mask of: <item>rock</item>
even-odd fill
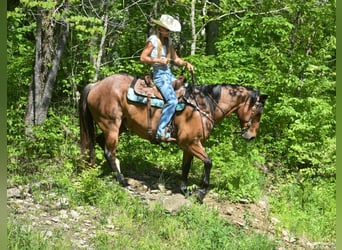
[[[59,223],[60,222],[60,218],[58,217],[55,217],[51,218],[51,221],[55,223]]]
[[[56,202],[56,206],[58,207],[62,207],[64,208],[68,206],[69,204],[69,202],[67,198],[63,197],[61,198]]]
[[[60,218],[65,219],[69,218],[68,217],[67,211],[65,210],[60,210],[59,214],[60,212]]]
[[[18,187],[15,187],[7,189],[7,197],[10,198],[21,198],[21,191]]]
[[[296,238],[287,230],[282,230],[281,232],[283,237],[282,238],[283,240],[287,242],[292,243],[296,241]]]
[[[158,185],[159,190],[163,193],[167,192],[166,191],[165,185],[160,183]]]
[[[45,223],[47,225],[51,225],[53,223],[49,220],[46,220]]]
[[[271,223],[274,225],[278,224],[280,221],[278,218],[274,217],[271,218]]]
[[[243,204],[247,204],[250,203],[248,199],[246,199],[242,198],[238,201]]]
[[[179,194],[175,194],[175,195],[164,197],[164,199],[162,201],[163,208],[166,210],[170,213],[175,213],[179,211],[185,206],[190,206],[191,204],[191,202],[189,200],[185,199],[183,195]]]
[[[77,220],[79,219],[80,215],[80,213],[74,210],[71,210],[70,213],[73,218]]]
[[[258,204],[260,208],[265,209],[263,210],[268,210],[269,206],[269,204],[267,200],[266,199],[262,199],[260,200],[259,200]]]
[[[45,231],[43,231],[42,234],[43,238],[45,235],[47,237],[51,237],[53,234],[53,232],[49,230]]]
[[[224,212],[228,215],[233,215],[234,211],[234,209],[230,207],[227,207],[226,211]]]

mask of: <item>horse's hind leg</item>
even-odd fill
[[[117,158],[113,156],[113,153],[109,150],[108,149],[106,145],[105,147],[104,154],[106,159],[113,170],[114,171],[117,173],[117,179],[120,184],[124,186],[128,185],[127,184],[122,173],[121,172],[120,166],[120,162]]]
[[[106,159],[111,167],[117,174],[117,179],[120,184],[127,187],[127,183],[122,173],[121,172],[120,166],[120,162],[115,156],[116,150],[118,143],[118,135],[119,133],[114,129],[113,128],[105,137],[104,154]]]
[[[103,150],[105,150],[105,138],[103,133],[99,134],[96,138],[96,141]]]

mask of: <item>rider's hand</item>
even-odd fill
[[[188,62],[187,61],[186,65],[188,69],[190,72],[194,72],[194,66]]]
[[[169,59],[167,58],[160,58],[160,59],[159,63],[162,64],[163,64],[167,65],[169,63]]]

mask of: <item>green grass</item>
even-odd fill
[[[8,219],[7,230],[7,237],[8,239],[7,246],[9,250],[32,250],[61,249],[71,249],[71,244],[64,240],[62,231],[54,231],[54,237],[49,237],[47,230],[40,230],[34,227],[29,220],[18,221],[17,217],[10,215]]]
[[[336,184],[334,179],[329,180],[318,178],[313,178],[311,182],[307,181],[299,183],[293,180],[285,179],[283,184],[278,187],[278,195],[274,195],[271,200],[271,212],[275,215],[279,217],[281,226],[287,228],[297,236],[303,236],[317,242],[336,242],[336,194],[335,190]]]

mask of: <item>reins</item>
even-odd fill
[[[225,117],[228,113],[229,112],[224,112],[223,110],[216,101],[209,93],[207,96],[211,99],[210,100],[215,104],[215,108],[216,107],[221,111],[224,116]],[[194,84],[194,76],[193,72],[190,72],[191,76],[191,83]],[[214,119],[210,117],[210,120],[211,118],[213,124],[215,123],[215,119]],[[206,113],[202,111],[203,113],[208,114]]]
[[[201,117],[201,121],[202,129],[203,138],[205,138],[205,135],[204,122],[202,118],[203,116],[207,118],[212,124],[213,126],[215,125],[215,121],[208,113],[201,110],[195,96],[193,95],[194,93],[195,92],[191,93],[191,94],[195,103],[195,105],[191,102],[188,100],[183,96],[183,100],[188,104],[193,107],[196,111],[198,111]],[[193,72],[190,72],[191,76],[191,84],[194,85],[194,76]],[[184,71],[184,69],[182,72],[183,75]]]

